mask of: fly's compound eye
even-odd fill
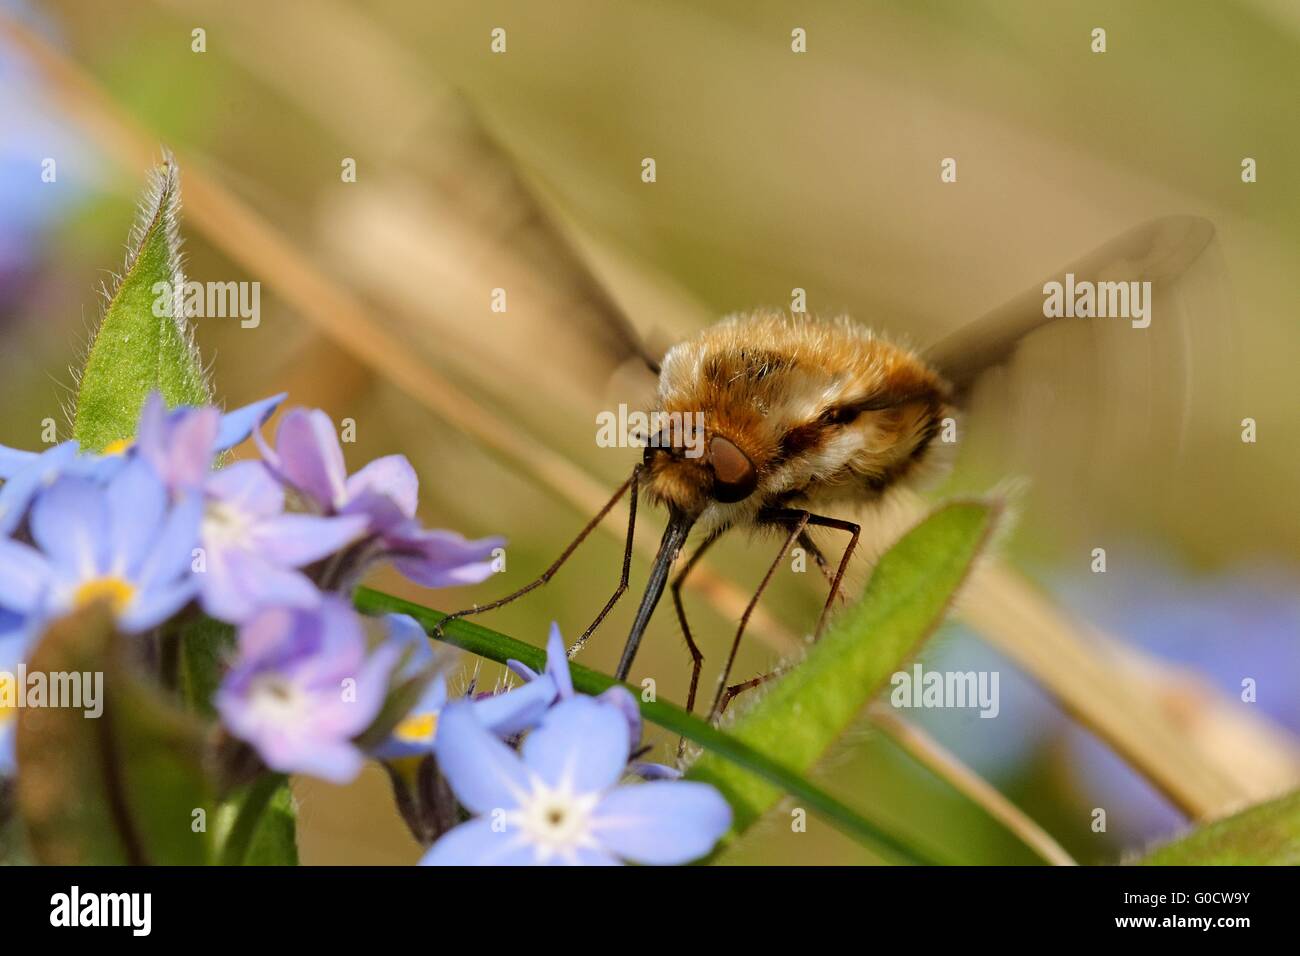
[[[715,435],[710,442],[711,462],[714,476],[713,497],[721,503],[734,503],[747,498],[755,489],[757,482],[756,471],[752,462],[732,441],[720,435]]]

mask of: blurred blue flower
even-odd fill
[[[138,454],[149,462],[168,490],[174,492],[200,487],[210,471],[216,455],[239,444],[272,413],[285,396],[275,396],[223,414],[211,407],[166,409],[160,394],[153,392],[146,399],[138,422],[136,439],[117,442],[103,454],[80,454],[76,441],[63,442],[39,453],[0,446],[0,536],[12,534],[20,525],[35,494],[62,475],[108,481]]]
[[[357,777],[365,757],[353,740],[373,722],[386,698],[390,672],[397,662],[396,648],[385,644],[370,654],[360,618],[344,600],[329,594],[312,610],[277,608],[264,611],[240,628],[237,657],[219,689],[214,702],[223,724],[232,735],[252,745],[269,768],[280,772],[307,774],[342,784]]]
[[[418,479],[406,456],[393,455],[375,459],[349,478],[336,429],[324,411],[296,408],[285,414],[278,425],[274,449],[268,446],[258,431],[254,433],[266,464],[280,479],[307,498],[324,514],[365,516],[368,534],[378,540],[381,556],[390,558],[398,571],[411,580],[427,587],[442,587],[478,583],[491,575],[493,552],[502,546],[503,539],[494,537],[471,542],[451,531],[425,529],[416,518]]]
[[[367,523],[362,516],[323,517],[314,515],[286,513],[284,489],[259,461],[240,461],[210,475],[205,486],[206,505],[200,533],[204,564],[199,570],[202,606],[208,614],[226,622],[243,623],[263,608],[279,606],[309,608],[320,602],[321,594],[314,582],[298,569],[329,556],[361,537]]]
[[[471,706],[460,704],[447,707],[435,748],[439,766],[460,802],[476,817],[442,835],[421,860],[421,865],[614,865],[626,861],[648,864],[683,864],[707,854],[731,825],[731,808],[713,787],[697,782],[655,782],[619,786],[629,755],[626,720],[616,707],[579,695],[554,706],[517,754],[480,723]]]
[[[0,539],[0,607],[34,620],[62,614],[97,600],[107,600],[122,630],[133,634],[159,625],[191,600],[198,584],[190,574],[191,552],[197,538],[202,503],[194,496],[172,505],[163,485],[145,462],[137,460],[125,467],[105,486],[83,478],[61,477],[37,496],[28,521],[36,548],[12,539]]]
[[[0,40],[0,111],[4,132],[0,139],[0,313],[20,297],[27,281],[37,270],[40,248],[48,232],[87,191],[87,173],[94,168],[95,150],[67,125],[42,90],[38,74],[4,42]],[[16,18],[57,45],[62,45],[52,19],[20,0],[3,0],[0,5],[5,15]],[[43,181],[43,164],[48,158],[57,162],[57,181]]]
[[[1193,668],[1201,678],[1224,693],[1226,699],[1300,735],[1300,595],[1282,572],[1262,569],[1191,580],[1156,560],[1129,561],[1131,571],[1058,582],[1052,590],[1081,617],[1160,659]],[[1051,699],[1013,664],[964,629],[949,629],[927,656],[926,668],[945,671],[997,670],[1000,675],[1000,719],[984,720],[973,710],[924,710],[908,714],[982,774],[997,779],[1017,772],[1038,756],[1053,755],[1080,803],[1107,808],[1109,832],[1122,842],[1141,842],[1168,835],[1185,825],[1185,817],[1105,743],[1072,722]],[[1243,681],[1250,677],[1258,688],[1256,702],[1242,701]]]
[[[18,667],[25,659],[30,648],[33,631],[28,621],[22,616],[0,608],[0,779],[12,775],[16,767],[14,745],[17,720],[17,696],[16,675]]]
[[[1083,588],[1064,589],[1064,597],[1095,622],[1159,658],[1194,669],[1200,679],[1217,688],[1232,705],[1272,719],[1278,725],[1300,736],[1300,593],[1279,571],[1260,568],[1209,579],[1188,580],[1163,567],[1147,565],[1136,572],[1106,583],[1106,599],[1086,596]],[[1073,724],[1065,724],[1060,743],[1072,782],[1083,791],[1090,803],[1108,808],[1108,828],[1122,840],[1137,842],[1170,835],[1187,826],[1184,816],[1120,757],[1092,735]],[[1243,681],[1254,684],[1255,700],[1243,700]]]

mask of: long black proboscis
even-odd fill
[[[687,538],[695,519],[673,510],[663,537],[616,673],[618,680],[626,680],[644,632],[664,590],[671,567]]]

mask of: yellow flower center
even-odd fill
[[[99,601],[106,601],[114,615],[122,613],[134,598],[136,591],[132,584],[118,577],[102,577],[89,580],[80,585],[74,595],[74,606],[78,609]]]
[[[115,440],[106,445],[100,454],[106,456],[112,456],[123,455],[133,445],[134,439],[130,438],[124,438]]]
[[[0,672],[0,726],[16,717],[17,711],[16,703],[17,697],[17,691],[16,680],[13,675],[7,672]]]
[[[439,716],[437,712],[431,712],[409,716],[400,722],[393,731],[395,738],[407,743],[419,743],[431,741],[436,731]]]

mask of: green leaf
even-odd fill
[[[220,861],[222,865],[298,865],[294,806],[288,776],[270,773],[261,776],[224,804],[221,811],[222,827]]]
[[[191,331],[176,303],[182,299],[185,281],[181,265],[177,225],[180,203],[178,171],[170,156],[152,173],[150,185],[130,238],[125,269],[109,294],[109,301],[80,376],[73,432],[83,449],[99,452],[112,443],[133,437],[142,403],[150,391],[159,390],[168,406],[206,404],[211,398]],[[161,297],[167,306],[164,316],[155,315],[155,304]],[[175,291],[175,298],[165,297],[164,289]]]
[[[27,675],[100,674],[102,714],[89,718],[83,708],[25,706],[19,710],[16,737],[18,767],[16,797],[34,858],[41,864],[76,865],[127,864],[204,864],[211,860],[211,842],[206,831],[214,801],[203,767],[205,727],[190,715],[170,705],[138,672],[129,654],[133,648],[113,628],[111,616],[101,604],[55,622],[40,639],[27,666]]]
[[[907,863],[934,863],[936,857],[861,815],[769,755],[687,713],[684,709],[665,701],[641,701],[638,688],[628,687],[640,704],[643,718],[698,744],[795,797],[850,836],[877,851],[883,851]],[[540,672],[545,666],[544,650],[465,620],[453,621],[437,639],[498,663],[515,659]],[[367,614],[400,613],[411,615],[432,636],[436,625],[447,615],[369,588],[359,588],[354,596],[357,608]],[[620,682],[576,663],[570,663],[575,689],[587,694],[598,694]]]
[[[1300,789],[1283,797],[1254,806],[1228,818],[1209,823],[1151,853],[1140,862],[1147,865],[1300,865]]]
[[[793,772],[807,773],[886,684],[889,678],[942,622],[953,597],[993,531],[999,508],[988,503],[954,502],[938,509],[895,544],[878,562],[861,601],[838,616],[822,639],[810,647],[804,659],[778,680],[728,729],[734,737],[761,752],[778,753]],[[727,796],[735,812],[733,833],[742,833],[780,798],[780,789],[712,753],[703,754],[686,776],[713,784]]]
[[[178,636],[180,643],[178,684],[183,698],[191,709],[206,717],[215,716],[213,700],[236,640],[235,631],[232,626],[204,616],[187,623]]]

